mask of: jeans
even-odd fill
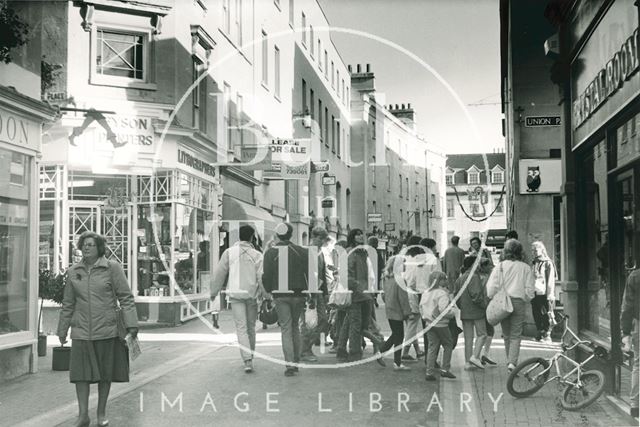
[[[394,352],[394,361],[397,366],[401,365],[402,349],[402,344],[404,336],[404,322],[401,320],[393,320],[389,319],[388,321],[392,332],[391,336],[387,339],[381,347],[380,351],[384,353],[394,346],[397,349]]]
[[[346,317],[346,309],[334,309],[335,311],[334,318],[334,322],[332,326],[332,340],[334,343],[334,347],[338,347],[339,342],[341,334],[342,334],[341,330]]]
[[[302,324],[301,330],[302,340],[302,355],[309,355],[313,354],[312,349],[313,345],[316,340],[321,339],[321,333],[327,334],[328,316],[325,298],[323,294],[314,294],[311,298],[314,303],[316,312],[317,310],[318,323],[316,327],[309,329],[303,321]]]
[[[230,299],[232,315],[235,325],[238,342],[240,346],[240,351],[243,361],[248,361],[253,359],[253,353],[255,350],[256,337],[255,326],[258,314],[258,305],[256,299],[234,299]]]
[[[429,342],[429,346],[427,356],[427,362],[426,375],[434,375],[435,365],[440,346],[444,347],[443,348],[442,370],[449,371],[451,366],[451,360],[453,348],[453,344],[449,326],[443,327],[432,327],[427,333]]]
[[[286,362],[298,363],[300,359],[301,341],[299,326],[299,321],[300,317],[304,311],[305,297],[299,296],[275,297],[275,307],[278,317],[278,322],[281,328],[282,344],[283,351]]]
[[[353,360],[359,360],[362,356],[362,328],[363,322],[362,315],[363,309],[362,305],[370,303],[368,301],[352,303],[346,310],[346,317],[343,321],[339,336],[337,355],[339,357],[346,357],[347,354],[346,349],[348,340],[349,346],[349,357]]]
[[[511,297],[511,301],[513,306],[513,311],[508,317],[501,321],[501,324],[505,347],[506,354],[508,363],[517,364],[519,356],[521,340],[525,319],[525,310],[526,304],[523,299]]]
[[[419,341],[417,341],[416,334],[417,336],[419,326],[421,322],[420,316],[416,314],[414,318],[412,319],[405,320],[404,336],[405,350],[404,348],[405,354],[408,354],[412,344],[416,349],[417,354],[419,346]]]
[[[487,335],[485,324],[486,322],[485,318],[481,319],[467,320],[462,320],[465,346],[465,362],[469,362],[470,358],[473,356],[480,359],[481,354]],[[475,352],[474,349],[474,328],[475,330]]]
[[[536,295],[531,302],[533,316],[539,336],[543,338],[550,334],[549,325],[549,302],[546,295]]]

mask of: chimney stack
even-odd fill
[[[371,72],[371,68],[369,63],[367,63],[366,66],[366,72],[369,73]]]
[[[401,109],[404,110],[405,109],[405,105],[403,104],[401,104]]]
[[[359,64],[357,64],[356,68],[356,72],[359,73],[361,73],[361,65]]]
[[[348,65],[348,72],[351,73],[352,73],[352,66],[350,65]]]
[[[407,109],[411,109],[411,105],[409,102],[407,105]]]

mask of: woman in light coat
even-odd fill
[[[538,331],[537,340],[541,340],[546,343],[551,343],[550,315],[553,316],[553,311],[555,299],[555,290],[556,270],[554,265],[548,255],[544,243],[537,241],[532,243],[532,250],[533,258],[532,270],[535,282],[535,295],[531,303],[533,317]]]
[[[394,347],[394,370],[399,371],[406,371],[411,369],[402,364],[402,346],[404,335],[404,321],[413,316],[411,307],[409,301],[407,287],[403,282],[402,275],[403,265],[404,261],[403,256],[393,256],[388,260],[383,272],[384,280],[384,288],[383,299],[385,303],[385,309],[387,318],[392,332],[391,336],[387,339],[381,347],[383,353]]]
[[[87,231],[80,236],[78,246],[82,251],[83,256],[81,261],[69,268],[57,333],[61,344],[66,343],[68,331],[71,327],[70,382],[75,383],[79,410],[78,426],[89,426],[88,404],[90,384],[98,382],[98,402],[97,411],[98,427],[110,424],[106,418],[106,406],[112,382],[129,382],[129,361],[128,350],[118,333],[116,309],[116,298],[119,303],[127,332],[135,337],[138,331],[137,314],[133,297],[122,268],[119,264],[105,258],[105,238],[95,233]]]
[[[514,239],[506,240],[503,252],[503,259],[492,271],[487,284],[487,296],[492,299],[503,286],[513,305],[513,312],[500,322],[504,339],[509,371],[513,370],[517,364],[520,350],[520,345],[525,319],[526,305],[534,298],[534,280],[531,268],[523,260],[523,248],[521,243]]]

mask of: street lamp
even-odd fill
[[[427,226],[427,236],[430,236],[430,219],[434,217],[434,211],[432,207],[431,207],[427,210],[422,212],[427,214],[427,222],[426,220]]]

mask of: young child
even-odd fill
[[[443,355],[441,376],[447,378],[457,378],[450,371],[453,343],[452,337],[448,326],[449,320],[455,316],[453,308],[449,309],[451,299],[448,290],[448,280],[446,275],[441,272],[433,272],[429,277],[430,284],[428,289],[423,293],[420,304],[420,309],[422,317],[431,328],[427,331],[427,336],[429,344],[427,355],[427,366],[425,379],[428,381],[435,381],[435,365],[440,346],[443,348]],[[445,313],[436,324],[434,322],[443,311]]]

